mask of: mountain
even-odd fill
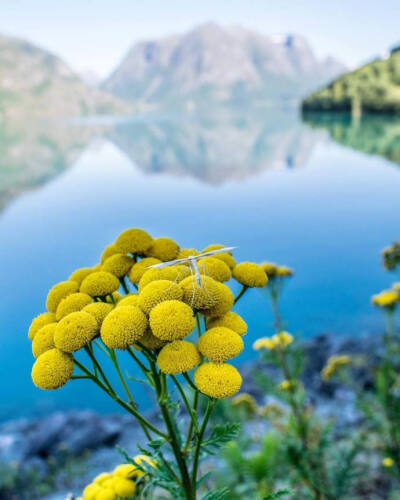
[[[48,117],[100,114],[121,113],[131,108],[128,104],[104,91],[89,87],[60,59],[54,55],[26,41],[6,36],[0,36],[0,119],[19,119],[28,116]]]
[[[187,107],[203,102],[219,102],[232,104],[262,101],[268,103],[277,99],[288,100],[297,100],[308,93],[312,88],[328,81],[344,70],[344,66],[331,58],[322,61],[318,60],[307,42],[304,38],[292,35],[279,38],[269,37],[238,27],[224,27],[214,24],[205,24],[181,36],[173,36],[159,40],[142,42],[133,46],[116,69],[104,83],[102,87],[118,96],[135,102],[148,103],[158,106],[183,104]]]
[[[388,57],[384,59],[377,59],[355,70],[344,74],[325,87],[313,93],[302,102],[303,111],[330,111],[351,112],[356,115],[363,112],[386,113],[400,113],[400,46],[393,49]]]

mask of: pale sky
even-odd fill
[[[304,36],[308,39],[318,56],[332,55],[352,67],[377,55],[383,55],[391,45],[400,40],[400,0],[337,0],[333,2],[326,0],[0,0],[0,33],[24,38],[60,56],[76,71],[92,70],[101,77],[106,76],[116,65],[135,41],[156,38],[171,34],[184,32],[201,23],[212,21],[225,25],[239,25],[266,34],[296,33]]]

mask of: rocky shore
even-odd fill
[[[112,468],[121,461],[121,456],[115,446],[119,446],[134,454],[143,438],[141,429],[129,415],[99,415],[87,410],[63,413],[58,412],[41,419],[24,419],[6,422],[0,425],[0,498],[7,500],[43,499],[50,500],[64,500],[69,492],[79,492],[91,479],[95,474]],[[331,354],[365,355],[368,363],[355,368],[354,378],[366,391],[373,386],[369,373],[371,366],[379,360],[380,348],[379,335],[352,339],[332,340],[333,336],[324,334],[303,343],[307,361],[304,373],[304,382],[309,391],[311,401],[322,416],[335,416],[337,426],[356,425],[361,417],[355,405],[355,393],[335,382],[322,382],[320,372]],[[253,395],[260,404],[267,402],[269,397],[262,393],[254,378],[255,373],[271,372],[271,368],[257,360],[243,364],[241,369],[244,381],[242,390]],[[157,423],[157,413],[150,413],[148,418]],[[252,426],[260,427],[263,423],[251,422]]]

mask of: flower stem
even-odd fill
[[[250,288],[245,285],[243,285],[241,290],[234,300],[234,304],[236,304],[245,293],[248,289],[248,288]]]

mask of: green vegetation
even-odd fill
[[[387,113],[391,114],[400,113],[400,51],[392,51],[391,55],[385,60],[377,59],[354,71],[346,73],[336,79],[327,86],[313,93],[302,102],[303,111],[332,111],[351,112],[356,115],[366,112],[375,113]]]

